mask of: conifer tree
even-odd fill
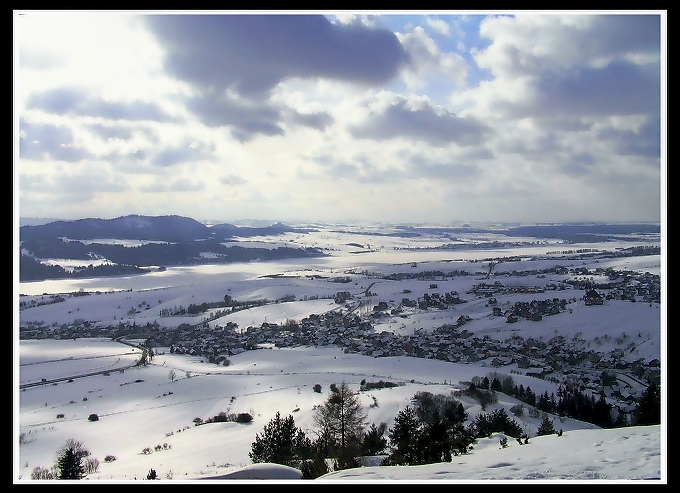
[[[278,411],[275,417],[265,426],[262,434],[256,434],[249,456],[254,463],[268,462],[297,467],[302,460],[311,456],[312,444],[301,429],[296,426],[292,414],[282,419]]]
[[[389,431],[390,444],[392,449],[387,460],[390,465],[414,465],[420,463],[420,455],[418,451],[418,441],[422,432],[421,427],[421,423],[414,408],[410,406],[405,406],[395,417],[393,426]]]
[[[537,436],[548,435],[556,433],[553,422],[545,414],[540,425],[537,432]]]
[[[379,427],[372,423],[364,435],[363,440],[363,453],[367,455],[378,455],[383,453],[387,447],[388,442],[384,435],[387,430],[387,423],[381,422]]]
[[[61,455],[57,458],[58,479],[63,480],[80,480],[85,476],[85,472],[81,455],[72,447],[70,447],[65,449]]]
[[[661,422],[661,402],[660,389],[656,384],[652,383],[645,391],[642,395],[637,405],[634,415],[634,424],[638,426],[660,424]]]

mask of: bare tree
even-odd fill
[[[168,375],[168,377],[173,383],[176,378],[176,372],[173,370],[175,369],[170,369]]]
[[[326,445],[331,452],[336,452],[341,464],[345,464],[352,458],[360,453],[366,417],[358,393],[353,391],[344,380],[339,386],[332,386],[331,392],[322,406],[317,408],[314,418],[314,422],[320,429]]]

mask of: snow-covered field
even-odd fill
[[[208,363],[204,358],[170,354],[168,348],[158,348],[151,365],[120,370],[139,356],[137,350],[112,340],[21,340],[15,350],[15,482],[27,482],[34,467],[50,467],[60,446],[70,437],[79,441],[100,461],[99,472],[87,476],[90,481],[142,480],[153,467],[164,482],[219,477],[251,464],[247,454],[255,437],[276,413],[293,414],[296,425],[312,434],[314,407],[323,402],[331,384],[345,381],[358,390],[360,381],[394,380],[405,385],[360,394],[370,423],[391,422],[418,390],[444,394],[467,386],[471,378],[497,371],[486,360],[473,365],[410,357],[374,358],[345,352],[335,347],[265,348],[233,355],[227,367]],[[545,286],[563,280],[566,276],[506,276],[502,273],[555,266],[622,269],[659,274],[665,271],[665,257],[659,256],[599,260],[560,258],[547,254],[565,248],[556,242],[497,250],[407,250],[403,247],[438,246],[443,242],[438,238],[412,239],[323,231],[270,241],[325,247],[329,256],[316,259],[177,267],[140,276],[20,283],[21,300],[48,301],[53,294],[83,291],[90,294],[23,310],[15,315],[15,325],[31,322],[60,325],[82,320],[108,325],[155,322],[169,330],[183,323],[198,324],[207,316],[161,316],[161,311],[221,300],[227,295],[238,301],[271,300],[294,296],[294,301],[272,303],[227,314],[210,321],[211,327],[235,323],[242,328],[268,323],[279,324],[343,308],[331,298],[337,291],[349,291],[356,300],[365,300],[369,289],[371,303],[398,304],[404,296],[415,299],[431,292],[457,292],[468,302],[446,310],[410,311],[375,321],[374,330],[406,334],[431,330],[466,314],[472,320],[464,327],[475,335],[504,340],[513,335],[548,339],[558,333],[567,338],[583,338],[601,350],[627,347],[623,359],[660,358],[665,371],[666,343],[665,304],[632,303],[613,299],[598,307],[585,307],[580,290],[497,296],[499,307],[533,299],[574,298],[566,312],[536,322],[521,320],[513,325],[489,316],[488,300],[465,294],[473,284],[498,280],[507,285]],[[469,455],[456,457],[452,463],[412,468],[364,468],[334,473],[318,480],[560,480],[620,480],[665,478],[665,426],[602,430],[588,423],[555,417],[564,437],[535,437],[529,446],[498,450],[498,436],[482,440]],[[250,424],[222,423],[194,427],[194,417],[208,418],[222,412],[250,412],[255,418]],[[386,280],[378,274],[462,270],[470,275],[428,279]],[[536,393],[556,391],[554,383],[521,374],[512,364],[501,369]],[[102,374],[18,390],[20,384],[111,369]],[[527,260],[495,263],[493,275],[487,278],[490,258],[526,256]],[[532,436],[540,421],[525,413],[520,422]],[[638,243],[623,241],[615,243],[580,245],[609,250]],[[478,402],[461,398],[470,417],[481,411]],[[510,408],[519,401],[504,396],[494,407]],[[141,450],[159,445],[161,449],[145,455]],[[88,422],[90,413],[97,413],[100,421]],[[116,461],[103,462],[106,455],[115,455]],[[316,383],[322,386],[321,394],[311,390]],[[620,342],[623,333],[635,341]],[[351,282],[336,282],[339,277],[349,277]]]

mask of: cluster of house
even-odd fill
[[[445,324],[431,331],[416,331],[412,334],[402,335],[387,331],[376,332],[372,323],[376,318],[398,314],[405,308],[424,310],[465,303],[456,292],[427,294],[416,302],[405,297],[400,304],[392,309],[384,302],[378,302],[368,316],[361,317],[349,302],[352,297],[348,291],[337,292],[335,301],[344,308],[321,314],[313,314],[299,321],[288,321],[284,324],[268,323],[242,328],[231,322],[224,326],[211,326],[205,321],[196,326],[184,324],[171,331],[162,331],[156,322],[142,325],[120,323],[115,326],[103,327],[86,322],[58,327],[34,327],[20,331],[21,338],[48,338],[103,337],[133,340],[150,340],[154,347],[169,347],[172,353],[200,356],[213,363],[227,365],[229,357],[240,352],[262,348],[267,345],[282,347],[307,346],[337,346],[349,353],[357,353],[374,357],[403,356],[435,359],[458,363],[472,363],[487,360],[492,367],[502,367],[513,364],[529,376],[551,379],[558,383],[570,383],[598,394],[604,392],[610,403],[618,407],[620,412],[630,412],[640,394],[624,383],[628,379],[639,383],[637,390],[651,383],[660,383],[660,360],[629,362],[622,358],[622,349],[604,354],[578,342],[556,335],[549,340],[524,339],[516,335],[505,341],[476,336],[463,327],[471,319],[463,314],[453,323]],[[500,281],[476,284],[468,293],[486,298],[491,311],[490,316],[506,317],[506,322],[513,323],[522,318],[539,321],[546,316],[558,315],[566,310],[569,300],[556,298],[516,303],[502,311],[493,295],[507,292],[540,293],[545,289],[522,286],[504,286]],[[656,295],[657,278],[635,280],[636,293]],[[585,292],[583,300],[586,305],[603,304],[603,296],[592,288]],[[602,384],[603,371],[626,377],[606,386]],[[615,292],[627,293],[631,290],[618,282]]]

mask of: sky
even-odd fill
[[[511,438],[506,449],[499,447],[501,434],[478,440],[470,454],[457,457],[450,463],[413,467],[377,467],[332,473],[322,481],[400,482],[538,482],[636,483],[647,477],[658,483],[667,481],[666,364],[665,294],[661,305],[608,299],[603,306],[585,307],[578,289],[557,296],[575,300],[566,312],[539,321],[521,320],[511,325],[490,317],[486,299],[474,299],[468,292],[486,266],[477,255],[509,257],[494,267],[503,284],[552,285],[564,276],[523,276],[522,271],[559,265],[658,273],[664,262],[662,256],[555,259],[556,243],[503,250],[465,250],[453,252],[402,251],[392,247],[415,243],[411,238],[335,234],[328,229],[296,240],[321,245],[331,253],[326,258],[211,266],[171,267],[156,275],[21,283],[19,288],[29,299],[47,301],[53,293],[70,293],[82,289],[99,295],[67,297],[64,302],[46,304],[15,312],[15,323],[69,324],[77,318],[107,325],[133,321],[138,325],[156,322],[165,330],[202,321],[202,317],[157,317],[161,309],[223,299],[225,291],[238,301],[295,295],[295,302],[270,304],[218,318],[213,325],[259,326],[263,321],[279,324],[332,310],[339,306],[330,299],[304,300],[307,295],[329,296],[341,289],[356,294],[371,288],[373,302],[422,297],[432,280],[407,279],[399,282],[356,275],[354,283],[338,285],[327,279],[353,270],[388,273],[403,272],[417,262],[417,271],[464,270],[472,275],[437,280],[438,292],[458,291],[467,302],[452,310],[428,310],[374,321],[374,330],[405,334],[431,330],[464,315],[471,317],[464,329],[502,341],[513,335],[540,340],[558,333],[567,340],[581,339],[602,351],[623,350],[622,360],[662,360],[662,426],[602,429],[585,422],[550,415],[562,436],[535,437],[541,419],[524,412],[519,418],[510,409],[520,401],[502,394],[485,412],[503,408],[530,434],[530,444],[520,446]],[[34,467],[51,468],[57,451],[69,438],[79,441],[100,461],[99,471],[89,476],[89,481],[116,482],[143,480],[152,467],[162,482],[194,482],[202,478],[224,479],[252,465],[248,455],[256,436],[277,413],[293,416],[297,427],[314,437],[314,407],[324,402],[331,384],[344,381],[357,391],[361,380],[404,382],[403,386],[360,393],[369,423],[393,425],[393,419],[418,391],[446,394],[468,387],[471,379],[499,371],[538,394],[558,391],[554,382],[525,375],[514,363],[496,369],[486,359],[470,365],[424,358],[363,356],[334,347],[265,348],[229,356],[229,367],[207,363],[204,358],[171,354],[168,348],[158,348],[151,365],[121,373],[117,369],[138,359],[136,352],[109,339],[45,340],[16,341],[14,381],[14,482],[26,484]],[[249,412],[254,418],[250,425],[219,423],[195,427],[192,419],[212,417],[221,412]],[[19,391],[20,385],[47,378],[70,377],[107,368],[111,373]],[[545,297],[532,294],[516,293],[498,296],[499,306]],[[471,420],[483,409],[475,400],[459,398]],[[357,255],[355,245],[371,241],[374,252]],[[624,241],[589,245],[610,250],[625,246]],[[145,447],[169,446],[149,454],[140,453]],[[87,421],[92,412],[99,416],[98,422]],[[517,261],[522,252],[533,260]],[[108,454],[117,457],[112,463],[103,460]],[[312,391],[315,384],[322,385],[322,393]],[[625,350],[633,340],[636,349]],[[504,275],[518,270],[518,277]],[[170,369],[178,378],[170,381]]]
[[[14,218],[113,218],[131,214],[188,216],[198,220],[252,219],[290,222],[336,222],[362,220],[393,223],[518,222],[524,223],[577,221],[660,222],[666,210],[666,11],[390,11],[302,11],[292,12],[175,11],[14,11]]]

